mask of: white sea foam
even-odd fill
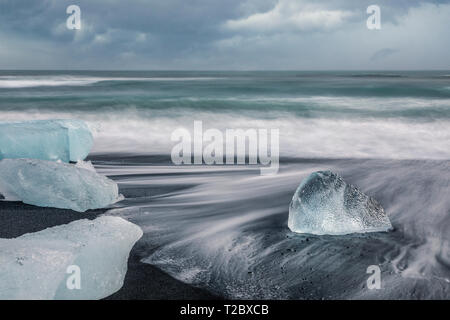
[[[96,77],[74,76],[0,76],[0,88],[26,88],[33,87],[56,86],[85,86],[106,81],[200,81],[213,80],[218,78],[204,77],[176,77],[178,78],[170,77]]]
[[[450,159],[450,150],[447,145],[450,140],[450,121],[445,119],[425,122],[410,122],[399,119],[312,119],[295,117],[286,112],[265,112],[260,119],[255,115],[238,115],[227,113],[200,112],[193,114],[189,111],[140,111],[136,109],[125,109],[114,113],[84,112],[46,112],[29,110],[25,112],[3,111],[0,116],[2,120],[46,119],[55,118],[76,118],[85,120],[94,130],[95,143],[92,152],[96,153],[127,152],[145,154],[169,154],[174,144],[170,138],[175,129],[183,127],[192,132],[194,120],[202,120],[204,129],[215,128],[222,130],[236,128],[278,128],[280,132],[280,155],[310,158],[374,158],[397,159]]]
[[[0,88],[25,88],[29,87],[50,86],[80,86],[92,84],[98,82],[103,80],[99,78],[92,78],[70,77],[58,77],[60,78],[47,77],[0,77]]]

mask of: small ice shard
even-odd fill
[[[0,160],[6,158],[29,158],[54,161],[59,160],[66,162],[72,161],[76,161],[85,159],[93,145],[93,136],[86,123],[80,120],[38,120],[34,121],[14,122],[0,122]]]
[[[49,228],[35,233],[31,233],[12,239],[0,239],[0,299],[59,299],[99,299],[109,296],[121,288],[127,271],[128,256],[133,246],[142,236],[142,230],[137,226],[119,217],[103,216],[93,220],[82,219],[68,224]]]
[[[44,207],[50,207],[70,209],[81,212],[91,209],[103,208],[122,199],[118,192],[118,185],[112,180],[99,174],[94,170],[70,164],[50,161],[31,159],[4,159],[0,161],[0,192],[8,200],[18,200],[28,204]]]
[[[364,194],[354,186],[346,183],[339,175],[329,171],[319,171],[313,173],[303,180],[297,189],[290,203],[288,225],[291,231],[298,233],[304,233],[322,235],[326,234],[333,235],[340,235],[345,234],[387,231],[393,228],[390,221],[380,204],[374,199]]]
[[[78,168],[80,168],[88,170],[93,172],[97,172],[96,171],[91,161],[79,161],[74,165]]]

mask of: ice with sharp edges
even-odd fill
[[[388,217],[379,203],[374,199],[364,194],[354,186],[346,183],[339,175],[330,171],[319,171],[311,174],[300,184],[294,195],[290,204],[289,212],[288,226],[292,232],[322,235],[326,234],[333,235],[356,233],[377,232],[391,230],[392,226]]]
[[[123,199],[123,198],[118,192],[118,185],[112,180],[97,173],[91,164],[87,163],[74,165],[70,164],[50,161],[31,159],[4,159],[0,161],[0,193],[4,196],[6,200],[18,200],[28,204],[44,207],[50,207],[70,209],[81,212],[91,209],[103,208],[107,206]]]
[[[127,271],[127,263],[129,254],[133,246],[142,236],[143,232],[139,227],[119,217],[103,216],[93,220],[82,219],[68,224],[49,228],[35,233],[31,233],[12,239],[0,239],[0,299],[99,299],[109,296],[121,288]],[[66,283],[76,284],[74,277],[79,275],[79,289]],[[77,266],[80,273],[69,268],[69,266]]]
[[[54,161],[59,160],[66,162],[73,161],[73,162],[85,159],[93,145],[93,136],[86,123],[80,120],[34,120],[36,121],[13,122],[0,122],[0,160],[6,158],[29,158]]]

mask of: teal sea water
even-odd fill
[[[142,261],[158,267],[179,280],[231,298],[336,299],[348,298],[405,299],[450,299],[450,75],[450,71],[384,72],[361,71],[295,72],[106,72],[0,71],[0,121],[58,118],[84,119],[94,131],[95,141],[90,158],[98,171],[116,180],[125,199],[107,213],[127,218],[140,226],[145,234],[135,247]],[[287,227],[289,203],[299,183],[312,172],[320,170],[331,170],[379,201],[388,215],[395,230],[391,232],[340,236],[317,236],[292,234]],[[204,129],[260,128],[280,130],[280,170],[275,176],[261,176],[259,169],[246,166],[174,166],[170,160],[172,131],[182,126],[192,132],[195,120],[202,120]],[[381,267],[382,290],[368,290],[366,283],[369,276],[366,272],[370,264]]]
[[[0,120],[77,117],[88,121],[97,131],[95,152],[133,152],[155,154],[169,154],[173,144],[170,140],[171,132],[179,127],[192,128],[194,120],[202,120],[205,128],[280,128],[281,155],[312,158],[386,158],[413,159],[417,158],[448,159],[450,155],[448,148],[450,115],[450,71],[396,72],[363,72],[345,71],[323,72],[91,72],[0,71]]]

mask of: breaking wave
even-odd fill
[[[120,81],[124,82],[149,81],[201,81],[214,80],[214,78],[204,77],[126,77],[88,77],[66,76],[0,76],[0,88],[21,88],[44,87],[67,86],[86,86],[102,82],[113,81],[115,82]]]
[[[171,133],[178,128],[186,128],[193,135],[193,122],[199,120],[203,121],[203,131],[212,128],[219,129],[225,134],[226,129],[242,128],[263,129],[280,129],[280,155],[285,156],[307,158],[360,158],[409,159],[450,159],[450,151],[447,144],[450,139],[450,121],[442,120],[419,122],[402,121],[401,119],[362,119],[357,121],[350,119],[312,119],[296,117],[283,113],[263,114],[264,118],[247,115],[238,116],[228,113],[197,112],[193,114],[188,110],[176,110],[161,112],[126,109],[118,112],[42,112],[30,110],[26,113],[10,111],[2,112],[2,120],[50,119],[55,118],[77,118],[87,121],[95,132],[95,143],[93,152],[126,152],[144,154],[170,154],[175,142],[171,140]]]

